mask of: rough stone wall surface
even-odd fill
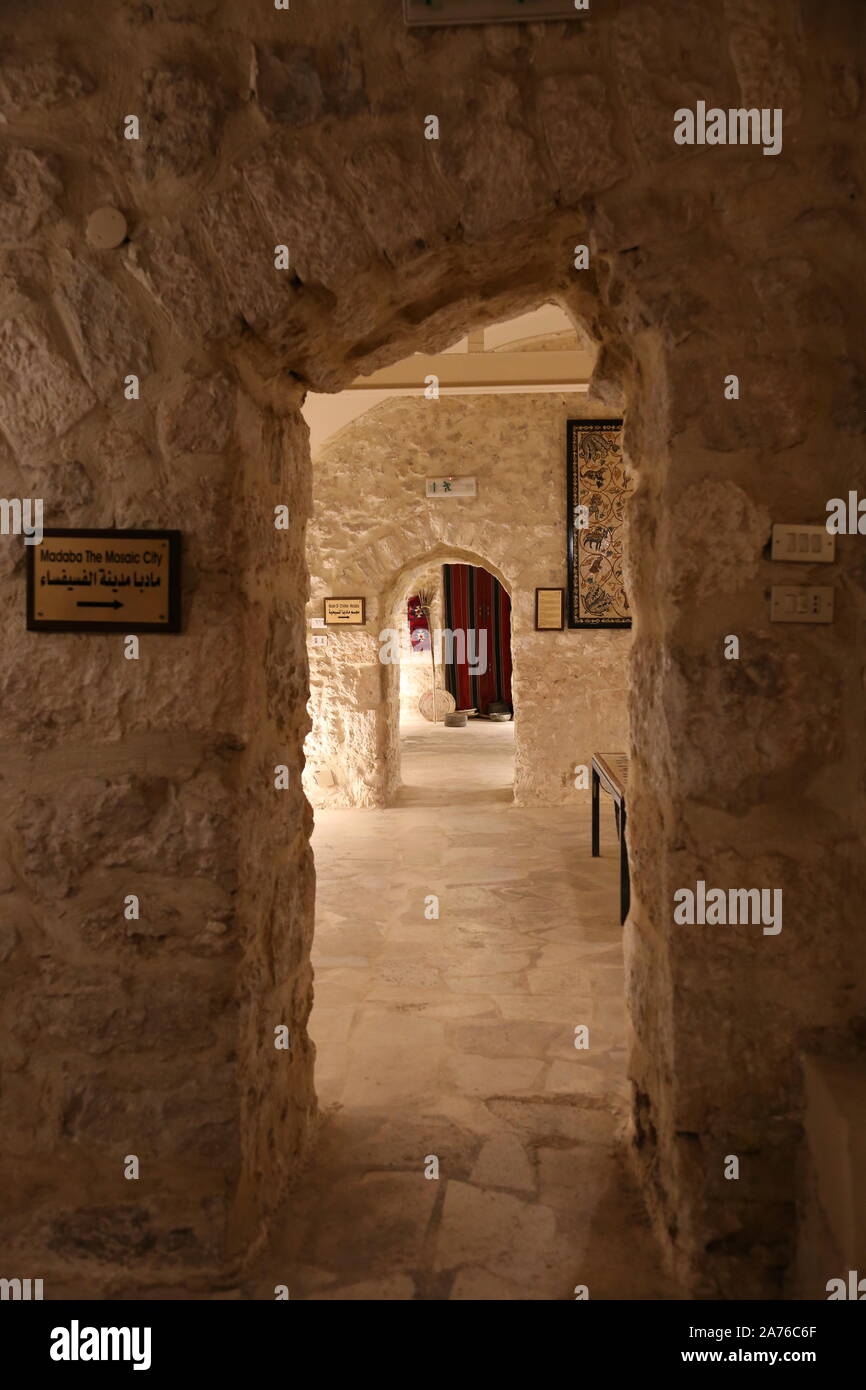
[[[426,398],[400,397],[377,406],[323,446],[314,462],[314,512],[308,531],[308,558],[311,574],[310,616],[320,613],[324,594],[366,594],[368,622],[364,630],[332,636],[326,648],[310,648],[313,724],[304,782],[313,805],[381,805],[399,780],[398,751],[391,727],[399,717],[392,691],[379,667],[379,632],[394,626],[389,614],[396,577],[434,551],[457,551],[503,579],[512,599],[512,692],[515,708],[515,800],[520,804],[587,803],[589,791],[575,787],[575,768],[588,765],[593,751],[628,747],[626,689],[629,631],[619,630],[534,631],[535,586],[567,586],[565,555],[566,511],[565,442],[567,418],[606,414],[581,394],[504,394]],[[476,497],[425,498],[425,477],[451,474],[477,477]]]
[[[630,845],[634,898],[627,931],[635,1156],[671,1261],[692,1292],[762,1298],[784,1288],[793,1250],[802,1140],[800,1050],[843,1056],[862,1052],[864,751],[862,638],[866,607],[863,538],[839,537],[834,625],[810,630],[768,623],[768,585],[804,576],[767,560],[770,519],[823,520],[827,498],[864,490],[863,9],[849,4],[619,0],[580,22],[406,32],[396,4],[353,0],[281,11],[231,0],[7,0],[2,16],[3,216],[0,226],[0,466],[3,496],[44,496],[49,524],[181,525],[187,534],[186,634],[144,641],[140,663],[123,662],[116,638],[25,635],[21,544],[2,537],[2,944],[9,989],[3,1015],[4,1248],[24,1271],[42,1269],[54,1295],[91,1286],[130,1294],[174,1281],[189,1290],[254,1240],[304,1144],[311,1114],[308,953],[312,897],[300,774],[306,718],[302,534],[309,493],[302,431],[292,415],[303,389],[340,390],[355,376],[558,297],[599,347],[595,400],[624,402],[637,491],[631,505],[629,590],[632,603]],[[673,926],[672,892],[700,878],[716,885],[783,889],[784,931]],[[784,150],[674,144],[673,111],[695,102],[784,108]],[[89,247],[85,220],[106,202],[124,211],[130,236],[116,251]],[[271,536],[273,496],[286,487],[293,521],[281,544]],[[146,909],[134,934],[123,923],[121,896],[140,887]],[[267,1044],[285,1020],[298,1048],[290,1061]],[[142,1150],[143,1177],[135,1187],[122,1179],[123,1156]],[[746,1181],[724,1181],[725,1154],[743,1155]],[[141,373],[141,401],[123,401],[122,376]],[[574,244],[590,246],[590,269],[573,270]],[[274,245],[290,246],[290,270],[274,270]],[[438,143],[422,136],[428,112],[442,120]],[[740,635],[740,660],[722,659],[728,633]],[[289,791],[274,792],[275,763],[289,767]],[[122,136],[127,113],[140,117],[139,141]],[[725,400],[723,378],[739,375],[740,399]]]

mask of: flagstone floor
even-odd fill
[[[675,1297],[661,1270],[642,1204],[620,1154],[626,1100],[623,983],[615,832],[610,807],[604,806],[603,858],[589,857],[589,809],[521,809],[512,803],[513,725],[474,721],[462,730],[412,723],[402,733],[404,789],[391,809],[318,813],[314,841],[318,880],[315,1004],[311,1019],[322,1119],[314,1155],[292,1194],[268,1256],[258,1267],[252,1296],[272,1298],[275,1283],[289,1284],[291,1299],[573,1300],[576,1285],[586,1285],[591,1299],[653,1299]],[[589,1049],[573,1046],[578,1025],[589,1027]],[[424,916],[429,895],[438,897],[438,919]]]

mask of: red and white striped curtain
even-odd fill
[[[487,714],[491,701],[503,701],[511,708],[510,597],[499,582],[483,568],[459,564],[443,566],[445,626],[453,632],[486,631],[486,671],[472,675],[468,659],[458,659],[464,652],[463,643],[453,643],[453,659],[445,668],[446,687],[455,698],[457,709],[476,708],[480,714]],[[466,654],[481,652],[481,637],[476,635],[474,648],[466,641]]]

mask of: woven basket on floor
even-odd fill
[[[440,722],[446,714],[454,711],[456,707],[456,702],[453,696],[447,690],[437,688],[435,693],[436,699],[436,711],[434,720],[433,692],[428,690],[419,699],[418,708],[422,717],[431,722]]]

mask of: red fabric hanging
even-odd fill
[[[430,651],[429,629],[428,618],[420,608],[420,595],[414,595],[408,598],[407,608],[410,639],[412,651]]]
[[[492,701],[502,701],[511,708],[510,598],[499,582],[483,568],[466,565],[443,565],[443,582],[445,605],[445,626],[453,632],[475,632],[475,667],[481,666],[481,632],[486,633],[486,670],[473,672],[469,658],[474,653],[467,635],[464,659],[460,660],[462,643],[455,641],[452,661],[445,668],[447,688],[454,697],[458,708],[476,708],[480,714],[487,714]]]

